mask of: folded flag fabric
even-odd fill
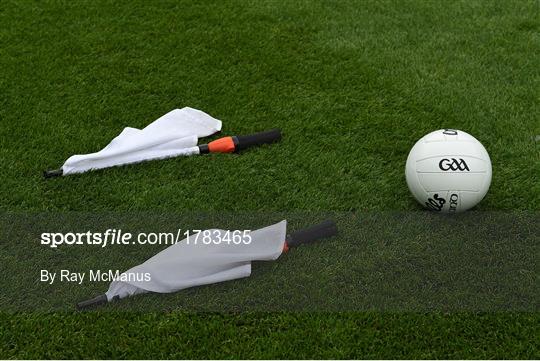
[[[132,268],[120,276],[120,280],[112,282],[106,294],[109,302],[116,297],[120,299],[137,294],[148,292],[169,293],[195,286],[216,283],[239,278],[248,277],[251,273],[251,262],[276,260],[282,253],[286,235],[286,220],[275,224],[237,237],[236,244],[232,242],[231,230],[211,229],[190,237],[165,249],[140,265]],[[207,233],[208,237],[204,237],[203,233]]]
[[[71,156],[64,164],[61,169],[63,175],[85,172],[91,170],[157,159],[161,159],[185,155],[199,154],[197,143],[199,138],[209,136],[221,130],[222,125],[220,121],[201,111],[193,108],[186,107],[181,109],[176,109],[166,114],[142,129],[127,127],[102,150],[95,153]]]

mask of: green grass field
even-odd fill
[[[540,55],[539,1],[252,1],[178,2],[4,1],[0,3],[0,158],[3,169],[0,177],[1,211],[28,214],[35,212],[221,212],[378,212],[420,210],[405,185],[404,166],[408,152],[416,140],[432,130],[443,128],[463,129],[478,138],[489,150],[494,170],[491,189],[477,210],[538,212],[540,201]],[[393,312],[354,310],[343,312],[248,312],[207,313],[171,308],[171,297],[165,311],[138,312],[120,309],[103,312],[8,312],[9,292],[0,294],[0,358],[540,358],[538,303],[528,312]],[[71,154],[93,152],[103,147],[126,126],[141,127],[176,107],[197,107],[223,121],[223,134],[248,133],[277,127],[283,130],[282,142],[240,154],[171,159],[46,181],[40,176],[43,169],[59,167]],[[61,261],[37,246],[17,264],[17,241],[32,243],[32,239],[0,239],[0,270],[8,279],[28,261],[37,266]],[[333,273],[331,252],[320,246],[298,250],[298,264],[308,264],[322,254]],[[294,269],[294,263],[285,261],[285,269]],[[212,295],[212,288],[205,288],[202,295]],[[263,288],[252,292],[264,298]]]

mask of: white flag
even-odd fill
[[[251,276],[251,261],[264,261],[275,260],[284,252],[287,222],[284,220],[276,224],[251,232],[242,232],[235,237],[231,231],[215,229],[208,230],[204,233],[194,234],[180,242],[168,247],[145,262],[121,274],[119,280],[112,282],[106,294],[108,301],[148,292],[168,293],[178,291],[186,288],[231,280]]]
[[[139,129],[127,127],[103,149],[99,152],[82,155],[74,155],[67,160],[62,167],[63,175],[85,172],[94,169],[98,169],[156,159],[161,159],[184,155],[200,154],[197,146],[198,138],[209,136],[221,130],[222,122],[203,112],[189,107],[180,109],[175,109],[156,120],[143,129]]]

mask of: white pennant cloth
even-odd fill
[[[199,150],[197,146],[198,138],[209,136],[221,130],[222,122],[199,110],[186,107],[181,109],[176,109],[164,115],[144,128],[140,129],[127,127],[103,149],[96,153],[81,155],[74,155],[67,160],[62,167],[63,175],[85,172],[92,169],[98,169],[150,160],[199,154]]]
[[[261,261],[276,260],[282,253],[285,242],[287,222],[284,220],[276,224],[242,235],[242,241],[237,244],[223,241],[227,235],[225,230],[214,229],[210,230],[210,237],[203,240],[201,233],[197,239],[195,234],[165,249],[143,263],[121,274],[119,279],[112,282],[106,294],[107,300],[111,301],[114,297],[122,298],[146,292],[169,293],[196,286],[210,284],[249,276],[251,272],[251,261]]]

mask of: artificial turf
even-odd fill
[[[241,1],[187,2],[58,2],[4,1],[0,3],[0,142],[2,211],[20,213],[70,211],[218,212],[329,211],[365,212],[419,210],[405,186],[403,170],[407,153],[417,139],[436,128],[458,128],[473,134],[486,146],[495,170],[490,192],[477,209],[485,211],[514,210],[537,213],[540,196],[539,102],[540,70],[539,2],[533,1],[345,1],[255,2]],[[538,358],[540,322],[537,312],[458,313],[352,312],[194,313],[175,311],[84,313],[3,312],[0,317],[0,356],[6,358],[147,358],[154,357],[351,358]],[[283,142],[237,155],[217,155],[161,161],[46,181],[41,178],[42,169],[60,166],[69,155],[97,151],[127,126],[142,127],[172,109],[185,106],[199,108],[223,121],[223,134],[248,133],[276,127],[283,129]],[[301,250],[302,263],[318,257],[321,247]],[[37,248],[31,260],[46,267],[52,260]],[[5,241],[0,249],[4,261],[13,252]],[[2,273],[9,272],[9,262],[3,261]]]

